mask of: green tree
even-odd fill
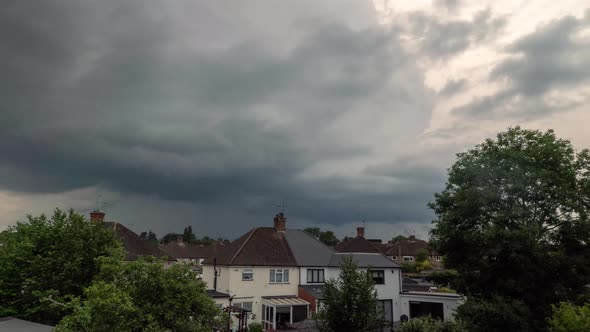
[[[553,332],[590,332],[590,305],[588,302],[582,306],[576,306],[571,303],[563,302],[558,305],[553,305],[553,313],[549,321],[550,329]]]
[[[415,264],[416,271],[420,272],[425,271],[432,270],[433,267],[431,262],[429,261],[431,260],[422,260],[424,261],[420,261]]]
[[[449,170],[445,189],[436,195],[430,206],[436,214],[432,233],[434,246],[441,255],[446,255],[445,265],[460,272],[457,284],[460,292],[487,300],[495,295],[522,300],[531,312],[531,322],[537,330],[547,329],[545,318],[550,314],[551,304],[566,300],[572,300],[588,291],[585,285],[590,284],[590,223],[588,218],[590,203],[590,155],[588,151],[575,152],[570,142],[556,137],[553,131],[541,132],[515,127],[503,132],[468,151],[457,155],[457,160]]]
[[[168,234],[164,235],[160,241],[161,244],[166,244],[177,240],[177,238],[179,235],[175,233],[166,233]]]
[[[195,235],[192,230],[192,226],[188,225],[190,226],[184,228],[183,235],[183,241],[187,243],[193,244],[197,242],[197,239]]]
[[[344,331],[372,331],[381,326],[383,313],[377,309],[377,296],[373,281],[366,271],[357,270],[357,265],[351,257],[346,257],[343,261],[341,267],[341,271],[338,279],[331,279],[326,282],[324,292],[323,307],[317,315],[318,328],[322,331],[329,331],[333,332]]]
[[[329,246],[334,246],[340,242],[333,232],[328,230],[329,231],[322,231],[319,236],[319,240]]]
[[[316,227],[307,227],[309,228],[305,228],[304,231],[313,236],[316,238],[319,238],[320,236],[320,228]]]
[[[398,235],[392,238],[392,243],[396,243],[402,241],[400,240],[405,240],[409,239],[405,236],[401,235]]]
[[[529,323],[529,312],[527,306],[521,301],[496,296],[489,299],[483,300],[475,298],[469,298],[465,303],[458,307],[455,317],[464,322],[470,332],[520,331],[525,332],[531,330]]]
[[[56,209],[50,219],[43,215],[37,217],[27,216],[27,221],[18,223],[4,231],[0,235],[0,316],[14,316],[42,323],[55,324],[67,313],[67,308],[54,304],[50,301],[66,302],[71,298],[81,295],[85,287],[89,286],[98,269],[96,257],[111,256],[123,257],[122,247],[119,241],[113,236],[113,232],[102,224],[89,222],[81,215],[71,210],[67,212]]]
[[[211,331],[216,322],[216,318],[220,313],[213,301],[205,294],[205,285],[196,279],[196,274],[180,263],[166,269],[161,261],[151,259],[125,263],[118,259],[101,259],[102,265],[95,283],[85,291],[84,296],[73,303],[73,313],[62,320],[57,327],[57,331],[207,331]]]
[[[463,323],[459,321],[443,321],[434,319],[429,316],[424,317],[414,318],[404,323],[402,323],[400,327],[395,330],[397,332],[467,332],[469,331]]]
[[[416,254],[416,261],[419,262],[425,261],[428,260],[429,262],[430,253],[425,249],[419,249]]]

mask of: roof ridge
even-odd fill
[[[261,227],[255,227],[254,229],[250,231],[251,233],[248,237],[232,257],[230,260],[228,265],[232,265],[240,252],[241,252],[244,247],[250,240],[254,234]]]
[[[288,254],[295,264],[298,265],[296,258],[291,249],[291,246],[286,237],[286,232],[283,232],[281,244],[288,252]]]
[[[337,250],[321,241],[317,238],[313,237],[312,235],[308,233],[304,230],[296,229],[298,231],[302,232],[309,237],[317,241],[327,248],[333,252],[331,253],[337,252]]]

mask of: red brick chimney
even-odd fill
[[[99,210],[95,210],[90,213],[90,221],[93,222],[102,222],[104,221],[105,213]]]
[[[281,232],[285,232],[286,228],[286,218],[282,212],[281,212],[274,217],[274,226],[277,231]]]
[[[365,233],[365,228],[363,227],[357,227],[356,229],[357,233],[357,237],[363,237],[364,239]]]

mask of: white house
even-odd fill
[[[375,282],[378,300],[386,319],[392,322],[399,321],[402,315],[420,315],[427,309],[415,305],[420,298],[402,297],[400,265],[388,258],[380,252],[354,252],[340,253],[301,230],[286,229],[286,217],[281,213],[274,217],[274,227],[258,227],[251,230],[219,251],[214,258],[203,261],[203,280],[207,285],[211,296],[219,306],[239,306],[251,312],[248,319],[263,323],[265,329],[276,329],[286,324],[300,321],[307,318],[321,306],[324,282],[329,279],[339,277],[341,260],[347,256],[352,256],[360,268],[369,269]],[[410,313],[410,307],[413,303],[414,310]]]

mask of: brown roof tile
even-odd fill
[[[368,253],[381,253],[381,249],[376,245],[372,243],[368,240],[361,236],[358,236],[350,240],[343,242],[341,242],[334,247],[335,250],[339,252],[347,252]]]
[[[210,258],[215,256],[216,252],[220,251],[224,246],[222,243],[215,242],[215,243],[208,245],[198,245],[181,242],[181,243],[174,241],[159,246],[160,249],[172,257],[177,258],[198,258],[205,259]]]
[[[272,227],[259,227],[251,230],[238,239],[225,246],[213,257],[205,260],[203,264],[213,264],[215,258],[218,265],[233,265],[256,266],[293,266],[297,265],[296,261],[286,240],[284,232],[278,232]]]
[[[395,256],[399,255],[404,256],[416,256],[418,251],[421,249],[425,249],[431,252],[429,249],[429,245],[427,241],[422,240],[418,239],[407,239],[405,240],[401,240],[395,243],[393,243],[386,253],[387,256]]]
[[[115,222],[104,222],[105,226],[113,229],[117,237],[122,241],[126,254],[125,260],[130,261],[137,260],[141,256],[145,257],[150,256],[172,260],[168,255],[152,243],[143,239],[138,235],[126,227],[119,223]]]

